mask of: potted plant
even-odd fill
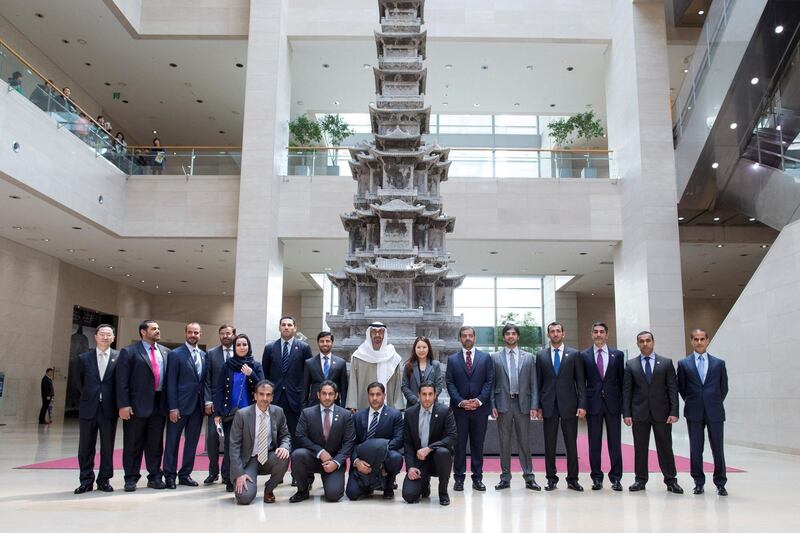
[[[295,154],[300,156],[299,159],[300,164],[295,166],[292,174],[306,176],[311,175],[311,165],[309,164],[308,153],[304,148],[317,144],[322,141],[322,131],[319,123],[312,120],[304,113],[293,120],[289,124],[290,142],[288,147],[302,147],[298,150],[294,150]]]
[[[338,114],[329,114],[322,117],[319,122],[322,132],[326,139],[328,145],[336,148],[330,155],[330,165],[327,166],[327,175],[339,175],[338,156],[338,149],[343,140],[355,133],[349,126],[349,124]]]
[[[566,144],[574,129],[571,119],[561,118],[548,124],[549,135],[553,141],[553,148],[557,150],[553,152],[554,163],[556,168],[556,177],[571,177],[572,171],[571,164],[568,156],[559,153],[557,149],[567,148]]]
[[[590,140],[600,137],[604,134],[604,130],[593,111],[586,112],[577,114],[568,119],[572,124],[573,130],[577,137],[585,140],[587,149],[590,147]],[[597,168],[591,166],[591,158],[588,154],[586,157],[587,162],[586,167],[582,169],[581,176],[585,178],[597,178]]]

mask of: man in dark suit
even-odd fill
[[[233,340],[236,335],[236,328],[224,323],[218,330],[220,345],[208,351],[206,357],[206,369],[204,391],[205,414],[207,415],[206,436],[206,450],[209,461],[209,474],[204,481],[204,485],[211,485],[218,479],[220,472],[219,460],[220,450],[220,438],[214,420],[214,410],[213,393],[219,381],[219,376],[223,371],[225,362],[234,356]],[[229,463],[223,458],[222,473],[222,480],[226,485],[230,484]]]
[[[357,500],[372,493],[374,489],[383,490],[383,499],[393,499],[395,478],[402,468],[403,462],[403,418],[400,412],[385,404],[386,390],[383,384],[378,381],[368,384],[369,409],[361,409],[353,416],[354,420],[355,439],[351,459],[350,471],[346,489],[346,494],[350,500]]]
[[[403,499],[408,503],[416,503],[430,495],[430,476],[438,477],[439,504],[445,506],[450,504],[448,489],[450,474],[453,463],[454,448],[458,440],[456,422],[452,411],[445,405],[437,402],[435,385],[430,382],[422,382],[418,390],[420,402],[407,410],[404,419],[404,445],[407,474],[402,487]]]
[[[491,411],[491,402],[494,374],[494,364],[489,354],[474,349],[475,335],[474,327],[464,326],[459,330],[459,339],[462,345],[462,350],[449,356],[446,371],[446,384],[457,428],[458,437],[454,465],[454,490],[462,492],[466,471],[466,449],[469,440],[473,490],[486,491],[485,486],[482,481],[483,450],[489,415]]]
[[[291,447],[291,442],[285,415],[280,407],[271,405],[274,387],[268,380],[261,380],[255,387],[255,403],[236,412],[231,428],[229,450],[231,457],[231,474],[235,482],[235,502],[241,505],[249,505],[256,496],[257,475],[271,475],[265,484],[263,499],[264,503],[275,503],[274,490],[288,469]]]
[[[101,324],[96,329],[95,336],[96,348],[79,355],[79,379],[80,385],[78,458],[80,467],[80,486],[74,490],[75,495],[93,491],[94,473],[94,464],[98,431],[100,436],[100,466],[97,478],[97,489],[106,492],[114,492],[109,482],[113,474],[113,454],[117,422],[117,413],[114,382],[116,365],[119,352],[109,347],[114,341],[114,328],[107,324]]]
[[[723,444],[723,435],[725,412],[723,403],[728,392],[728,379],[725,361],[706,352],[709,341],[707,332],[701,328],[695,328],[690,335],[694,352],[678,363],[677,377],[679,393],[685,401],[684,414],[687,422],[690,444],[690,471],[695,483],[693,494],[703,494],[705,481],[703,469],[704,431],[707,430],[714,463],[713,480],[719,496],[727,496],[726,484],[727,480]]]
[[[581,353],[585,370],[588,438],[592,485],[592,490],[602,490],[604,476],[601,465],[603,423],[606,428],[606,438],[610,463],[608,475],[613,491],[622,491],[621,479],[622,475],[621,428],[622,400],[622,389],[625,363],[622,351],[607,346],[608,326],[603,322],[597,322],[592,325],[593,346]]]
[[[564,344],[565,330],[560,322],[552,322],[546,327],[550,344],[538,353],[536,363],[539,397],[539,416],[543,417],[543,427],[545,446],[545,459],[547,483],[545,490],[550,491],[557,489],[556,449],[558,429],[560,423],[567,456],[567,487],[578,492],[584,491],[578,480],[577,432],[578,418],[584,418],[586,413],[584,368],[579,351]]]
[[[39,424],[43,425],[52,423],[52,415],[49,421],[47,418],[48,413],[54,397],[54,386],[53,382],[54,372],[54,368],[47,368],[45,374],[42,378],[40,385],[41,398],[42,402],[39,414]]]
[[[198,346],[202,331],[198,322],[192,322],[185,325],[185,343],[170,352],[168,356],[168,366],[170,370],[167,377],[167,404],[169,411],[169,419],[166,432],[166,444],[163,464],[166,488],[176,489],[176,475],[181,486],[199,486],[191,477],[194,466],[197,445],[202,427],[204,404],[204,394],[206,367],[206,354]],[[179,447],[182,433],[184,437],[183,456],[180,470],[177,469]]]
[[[144,455],[148,473],[148,488],[161,489],[166,488],[161,467],[163,448],[164,427],[166,416],[166,381],[168,370],[168,349],[157,342],[160,338],[160,327],[154,320],[144,320],[139,326],[140,342],[136,342],[122,349],[117,360],[115,381],[119,417],[123,419],[123,464],[125,475],[125,492],[135,491],[140,475],[141,462]]]
[[[628,488],[632,492],[644,490],[649,477],[648,470],[649,443],[651,428],[654,435],[659,463],[668,492],[683,494],[683,490],[677,483],[675,462],[672,448],[671,427],[678,419],[678,390],[676,376],[672,360],[654,353],[654,338],[652,332],[644,331],[637,335],[637,343],[641,355],[626,361],[623,384],[623,415],[625,424],[632,427],[635,457],[635,482]]]
[[[348,379],[346,363],[343,359],[331,353],[335,338],[331,332],[323,331],[318,334],[317,339],[319,354],[305,361],[304,367],[303,394],[303,407],[313,406],[318,404],[317,394],[321,381],[330,380],[335,382],[341,391],[336,401],[337,405],[344,405],[347,394]]]
[[[337,385],[331,381],[323,381],[318,392],[319,405],[310,407],[303,410],[299,419],[291,456],[292,467],[298,490],[289,500],[293,504],[309,498],[309,487],[315,473],[321,473],[325,500],[329,502],[338,502],[344,493],[346,460],[352,453],[355,436],[352,414],[346,409],[334,404],[338,393]]]

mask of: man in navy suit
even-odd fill
[[[175,476],[181,486],[199,486],[191,477],[194,466],[196,450],[201,431],[204,411],[204,394],[206,367],[206,354],[197,346],[202,333],[199,323],[193,322],[185,325],[185,343],[170,352],[168,356],[167,403],[169,411],[169,421],[167,425],[164,464],[165,485],[169,489],[176,489]],[[184,437],[183,457],[180,471],[177,468],[179,446],[182,433]]]
[[[341,391],[336,401],[338,405],[344,406],[345,400],[347,396],[348,378],[346,363],[342,358],[336,356],[331,353],[334,342],[334,335],[328,331],[323,331],[318,334],[317,339],[319,351],[318,355],[306,360],[304,366],[303,398],[305,407],[318,405],[317,393],[321,382],[327,379],[335,382]]]
[[[725,361],[706,352],[709,341],[707,333],[704,329],[696,328],[691,332],[691,341],[694,351],[678,363],[677,375],[679,392],[685,403],[684,414],[687,422],[690,444],[690,471],[695,483],[693,494],[704,494],[705,475],[703,471],[704,430],[707,430],[714,463],[713,481],[720,496],[727,496],[726,484],[727,480],[723,444],[723,428],[725,419],[724,400],[728,392],[728,379]]]
[[[462,345],[462,350],[449,356],[446,371],[446,384],[457,427],[458,440],[454,460],[454,490],[462,492],[466,471],[466,448],[469,440],[473,489],[480,491],[486,490],[482,480],[483,452],[485,436],[488,424],[488,417],[491,411],[491,398],[493,390],[494,362],[488,354],[479,350],[474,350],[475,330],[468,325],[459,329],[459,339]]]
[[[622,413],[622,389],[624,373],[624,353],[607,345],[608,327],[604,322],[595,322],[592,326],[593,346],[582,352],[586,383],[586,405],[592,490],[602,490],[604,476],[601,466],[603,423],[606,428],[606,437],[610,462],[609,479],[613,491],[622,491],[621,479],[622,475],[621,431]]]
[[[220,437],[217,432],[214,420],[214,412],[213,393],[219,381],[219,377],[224,371],[225,362],[234,356],[233,340],[236,335],[236,328],[227,324],[222,324],[218,330],[220,345],[207,351],[205,366],[206,366],[204,392],[204,411],[207,416],[206,439],[206,450],[209,461],[209,473],[204,481],[204,485],[211,485],[218,479],[220,472],[219,458],[220,452]],[[228,463],[223,458],[222,478],[224,484],[230,484]]]
[[[395,478],[402,468],[403,462],[403,418],[400,412],[385,404],[386,397],[385,386],[377,381],[369,384],[367,388],[370,409],[361,409],[353,416],[354,420],[355,438],[346,493],[349,500],[357,500],[371,493],[376,489],[383,490],[383,499],[393,499]]]
[[[123,419],[124,440],[123,445],[123,464],[125,475],[125,492],[135,491],[140,475],[141,462],[144,455],[148,472],[148,488],[161,489],[166,488],[161,467],[163,448],[163,437],[166,414],[166,380],[168,364],[168,349],[158,344],[160,337],[160,329],[158,323],[153,320],[144,320],[139,326],[140,342],[136,342],[122,349],[117,360],[115,381],[119,417]]]
[[[80,431],[78,453],[80,469],[80,485],[73,493],[81,494],[92,490],[95,477],[93,472],[98,431],[100,436],[100,466],[97,478],[97,489],[106,492],[114,492],[108,480],[113,476],[113,453],[117,422],[117,414],[114,383],[115,369],[119,352],[110,348],[114,340],[114,328],[107,324],[102,324],[97,327],[95,335],[96,348],[79,355],[79,378],[80,382],[79,425]]]
[[[543,427],[545,447],[545,459],[547,483],[545,490],[550,491],[557,489],[556,449],[558,429],[560,424],[567,455],[567,487],[578,492],[584,491],[578,480],[577,432],[578,418],[584,418],[586,413],[584,367],[579,351],[564,344],[565,330],[560,322],[552,322],[546,327],[550,345],[539,352],[536,359],[539,400],[539,414],[543,419]]]

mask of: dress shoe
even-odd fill
[[[79,487],[74,490],[74,494],[79,495],[87,492],[91,492],[93,490],[93,486],[90,482],[89,484],[81,484]]]
[[[667,485],[667,491],[673,493],[678,494],[682,494],[685,492],[684,491],[677,482],[673,482]]]
[[[289,498],[289,502],[292,503],[296,503],[301,502],[308,499],[309,497],[309,493],[307,492],[299,491],[299,489],[296,493]]]
[[[200,484],[190,477],[185,477],[187,478],[179,478],[178,484],[184,486],[196,487]]]
[[[165,487],[168,489],[172,490],[176,489],[176,484],[174,479],[166,479],[164,483]]]
[[[578,492],[583,492],[584,490],[582,486],[576,481],[569,481],[571,482],[567,482],[567,488]]]
[[[637,481],[630,485],[629,487],[629,491],[632,492],[644,491],[647,484]]]
[[[611,487],[613,491],[622,491],[623,489],[621,483],[618,481],[614,481],[613,483],[612,481]]]
[[[718,495],[721,496],[728,496],[728,493],[725,487],[718,487],[717,492]]]
[[[557,489],[557,482],[555,481],[548,481],[545,487],[545,490],[548,491],[552,491]]]
[[[502,480],[497,484],[494,486],[495,490],[501,490],[510,488],[510,483],[511,482]]]
[[[276,500],[274,495],[273,492],[268,491],[265,487],[263,498],[263,502],[267,504],[270,504],[275,503]]]
[[[704,493],[704,487],[701,485],[695,485],[693,489],[693,494],[696,495],[700,495]]]
[[[450,505],[450,499],[448,493],[439,493],[439,504],[443,506],[447,506]]]
[[[541,491],[541,488],[535,480],[529,480],[525,482],[525,484],[526,488],[530,490],[537,491]]]
[[[127,492],[132,492],[136,491],[137,483],[135,482],[125,482],[124,487],[124,491]]]
[[[213,484],[217,481],[218,477],[217,475],[209,475],[204,479],[203,484],[205,485],[209,485]]]
[[[226,482],[226,492],[232,493],[234,491],[234,487],[233,483],[229,482]]]
[[[462,481],[455,481],[454,483],[453,490],[458,491],[463,491],[464,489],[464,482]]]
[[[383,499],[388,500],[394,499],[394,490],[392,489],[387,489],[383,491],[383,496],[382,494]]]
[[[110,485],[108,481],[100,481],[98,482],[97,483],[97,487],[100,491],[109,493],[114,491],[113,487]]]
[[[421,498],[429,498],[430,496],[430,485],[426,485],[423,489],[421,493]]]
[[[485,484],[481,481],[473,481],[472,486],[473,490],[481,491],[482,492],[486,491],[486,488]]]
[[[591,489],[595,491],[598,490],[602,490],[603,486],[603,483],[599,481],[594,481],[592,484],[592,485]]]
[[[167,486],[164,481],[160,480],[154,480],[152,481],[148,481],[147,486],[149,488],[160,490],[167,488]],[[171,487],[175,489],[174,481],[172,481],[173,486]]]

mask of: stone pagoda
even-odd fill
[[[376,100],[369,108],[374,142],[361,144],[350,149],[350,167],[357,186],[353,211],[340,217],[349,235],[349,246],[343,271],[329,274],[329,278],[339,290],[339,309],[337,315],[327,315],[327,323],[337,339],[335,352],[348,360],[353,350],[364,341],[367,324],[378,320],[388,325],[389,341],[405,359],[409,356],[414,337],[424,335],[430,339],[436,356],[441,358],[459,348],[458,331],[464,319],[453,315],[453,291],[464,280],[464,275],[450,271],[444,236],[454,230],[454,218],[444,213],[439,184],[448,178],[448,149],[426,144],[422,137],[429,132],[430,107],[424,107],[426,31],[422,31],[424,0],[379,0],[381,31],[375,33],[379,67],[374,69]]]

